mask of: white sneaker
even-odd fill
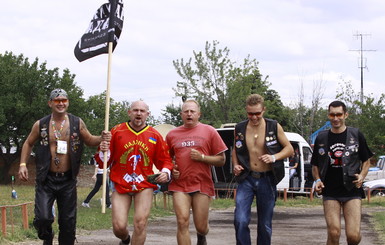
[[[82,205],[84,207],[90,208],[90,207],[89,203],[87,203],[83,202]]]
[[[109,206],[106,207],[111,209],[112,208],[112,204],[111,203]]]

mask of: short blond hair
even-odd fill
[[[253,94],[249,95],[246,99],[246,106],[252,106],[260,104],[264,107],[264,99],[261,95],[257,94]]]
[[[184,101],[181,107],[182,112],[183,110],[183,106],[187,103],[195,103],[197,106],[199,113],[200,111],[200,106],[198,102],[196,100],[192,99],[187,99],[189,100]]]

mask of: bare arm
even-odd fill
[[[91,134],[88,130],[83,120],[81,118],[80,120],[80,133],[82,138],[84,142],[87,146],[97,146],[103,141],[107,141],[108,143],[111,139],[111,133],[107,131],[103,131],[101,135],[102,136],[96,136]]]
[[[353,181],[357,188],[359,188],[361,187],[368,172],[370,167],[370,158],[362,164],[362,169],[360,173],[355,175],[357,179]]]
[[[234,148],[233,146],[232,155],[232,163],[234,167],[233,168],[233,172],[235,176],[237,176],[244,170],[243,166],[239,164],[238,159],[236,152],[235,146]]]
[[[22,147],[22,149],[20,159],[20,163],[24,163],[26,164],[31,154],[33,146],[38,139],[39,137],[39,121],[37,121],[33,126],[30,133],[24,143]],[[28,171],[27,167],[24,164],[19,167],[19,173],[18,171],[19,178],[23,181],[27,181],[28,179]]]
[[[226,160],[225,153],[223,152],[213,156],[205,155],[194,149],[192,149],[190,155],[191,159],[195,161],[197,161],[204,162],[204,163],[218,167],[223,166],[225,163],[225,158]]]
[[[276,161],[277,160],[282,160],[290,156],[291,156],[294,151],[294,150],[290,142],[287,138],[281,125],[279,124],[277,124],[278,138],[279,142],[281,145],[283,147],[281,151],[273,155],[265,154],[260,157],[260,160],[266,163],[272,163]]]
[[[313,178],[315,181],[315,187],[314,185],[315,191],[319,194],[323,193],[322,192],[323,187],[324,189],[324,185],[320,178],[319,170],[318,166],[314,166],[313,164],[312,168],[312,172]]]

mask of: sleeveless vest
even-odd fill
[[[234,147],[235,147],[239,163],[243,166],[244,170],[242,172],[237,178],[237,182],[242,182],[250,173],[250,165],[249,152],[246,143],[245,134],[246,136],[246,128],[249,120],[247,120],[237,124],[235,128],[235,134]],[[264,119],[266,123],[265,140],[265,148],[268,153],[272,155],[277,153],[281,151],[282,147],[278,140],[277,127],[277,121],[265,118]],[[273,163],[273,172],[276,185],[283,179],[285,173],[284,170],[284,164],[283,160],[278,160]]]
[[[49,135],[51,114],[46,116],[39,120],[39,140],[35,146],[36,160],[36,181],[44,182],[46,178],[50,167],[52,157],[49,145]],[[72,171],[72,178],[75,180],[79,172],[81,161],[81,157],[83,150],[83,142],[80,136],[80,118],[68,113],[70,131],[69,148],[68,153],[70,156],[70,163]]]
[[[351,181],[355,179],[354,174],[360,173],[361,169],[361,161],[359,157],[358,151],[359,147],[358,130],[357,128],[347,127],[347,132],[345,146],[342,157],[343,178],[343,182],[345,187],[349,191],[353,189],[354,185]],[[318,164],[321,180],[324,181],[326,176],[329,163],[329,157],[328,152],[329,148],[328,143],[328,134],[329,130],[324,130],[318,134],[315,147],[315,151],[318,155]],[[322,152],[324,154],[319,154]]]

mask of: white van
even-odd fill
[[[284,162],[285,166],[285,176],[277,186],[278,191],[284,191],[286,188],[288,192],[297,193],[310,193],[313,184],[313,180],[310,163],[312,155],[312,149],[303,137],[297,133],[285,132],[287,137],[295,149],[298,149],[299,157],[299,165],[295,174],[291,180],[289,177],[289,162],[287,158]],[[212,167],[213,181],[218,192],[236,188],[237,184],[234,179],[233,170],[233,166],[231,161],[231,157],[234,140],[234,126],[230,127],[224,127],[218,128],[217,131],[229,149],[226,153],[226,164],[222,167]]]

